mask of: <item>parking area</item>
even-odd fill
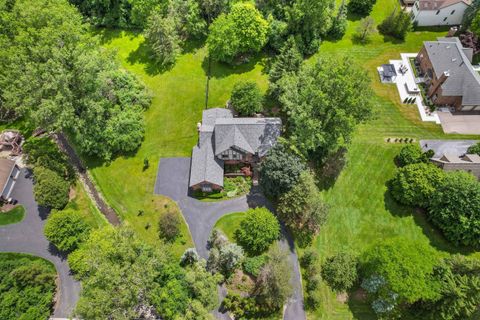
[[[468,134],[480,134],[480,114],[453,114],[450,112],[438,112],[442,128],[445,133]]]
[[[188,185],[190,170],[190,164],[191,158],[162,158],[159,163],[158,168],[154,191],[155,194],[164,195],[169,197],[176,201],[179,201],[187,197],[188,193]]]

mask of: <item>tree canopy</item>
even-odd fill
[[[259,87],[254,81],[242,81],[235,83],[231,95],[230,102],[232,106],[240,115],[245,116],[251,116],[255,113],[262,111],[262,107],[263,97]]]
[[[54,211],[48,216],[44,231],[46,238],[56,246],[60,251],[70,252],[78,248],[81,243],[87,239],[91,228],[84,220],[82,216],[79,212],[72,209],[68,209],[61,211]]]
[[[321,271],[322,277],[328,284],[333,290],[341,292],[349,290],[356,282],[358,277],[357,272],[357,258],[350,254],[342,252],[328,258],[322,265]]]
[[[241,221],[240,226],[235,235],[238,241],[246,251],[259,254],[264,251],[276,240],[277,240],[280,234],[280,226],[278,220],[268,209],[261,207],[253,209],[249,209],[246,214],[245,218]]]
[[[326,157],[348,144],[356,124],[366,120],[370,117],[372,108],[370,79],[362,68],[346,58],[320,58],[313,64],[304,64],[298,75],[291,75],[282,78],[281,83],[282,92],[279,99],[283,110],[288,116],[287,123],[288,131],[293,144],[306,156],[312,155],[315,160],[321,163]]]
[[[231,11],[227,14],[221,14],[210,26],[207,41],[210,56],[215,60],[226,62],[232,62],[238,55],[259,52],[267,42],[268,27],[268,23],[262,16],[252,3],[245,2],[238,2],[232,6]]]
[[[39,166],[34,168],[35,183],[34,186],[34,196],[39,205],[54,209],[63,209],[68,202],[68,199],[70,187],[70,183],[53,171],[49,169]]]

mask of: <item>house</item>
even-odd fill
[[[222,108],[213,108],[203,111],[202,122],[198,124],[198,132],[199,136],[197,145],[193,147],[190,172],[189,187],[194,190],[201,190],[205,192],[210,192],[214,190],[221,190],[223,186],[224,169],[226,165],[243,165],[255,167],[265,156],[270,149],[275,145],[281,132],[282,123],[280,118],[235,118],[230,110]]]
[[[448,107],[453,108],[457,111],[480,111],[480,74],[473,69],[472,64],[473,50],[470,48],[464,48],[457,37],[448,37],[444,38],[438,38],[438,41],[425,41],[423,47],[416,58],[416,63],[420,74],[426,86],[426,96],[438,107]]]
[[[0,158],[0,188],[1,192],[0,195],[0,200],[8,200],[15,184],[17,178],[20,172],[19,168],[14,161],[7,159]]]
[[[413,5],[410,15],[412,22],[413,23],[419,26],[432,26],[455,25],[460,25],[462,22],[465,10],[470,6],[472,0],[416,0]]]
[[[420,145],[423,151],[433,150],[434,154],[430,160],[434,164],[446,171],[450,171],[463,170],[471,173],[480,179],[480,156],[476,154],[468,154],[467,149],[478,141],[472,140],[421,140]]]

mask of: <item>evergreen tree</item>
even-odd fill
[[[411,27],[411,21],[409,16],[407,12],[401,9],[397,14],[396,9],[379,25],[378,24],[378,29],[382,34],[391,36],[400,40],[404,40],[407,33]]]
[[[342,38],[345,34],[347,27],[347,14],[348,10],[344,0],[343,0],[341,5],[340,6],[338,13],[335,19],[334,19],[332,27],[330,31],[330,35],[333,39],[338,40]]]

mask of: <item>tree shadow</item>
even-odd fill
[[[334,186],[336,182],[338,177],[346,164],[346,158],[347,148],[342,148],[334,154],[329,156],[325,161],[323,165],[316,170],[316,174],[319,178],[317,187],[321,190],[326,190],[330,189]]]
[[[136,50],[130,52],[127,58],[128,63],[133,64],[139,63],[145,65],[144,69],[146,73],[150,76],[154,76],[169,70],[173,68],[174,64],[162,65],[155,61],[155,55],[153,51],[149,45],[144,41],[143,41]]]
[[[193,53],[202,48],[205,44],[205,38],[200,38],[202,39],[192,39],[184,42],[184,43],[182,46],[182,52],[185,53]]]
[[[353,13],[347,10],[347,20],[353,22],[361,20],[363,18],[368,16],[370,14],[362,15],[355,13]]]
[[[39,205],[38,206],[39,218],[40,216],[41,220],[45,220],[47,219],[50,212],[50,209],[46,207]]]
[[[254,56],[250,56],[246,62],[239,64],[233,65],[221,62],[210,60],[210,77],[219,79],[227,77],[234,74],[240,74],[248,72],[253,70],[259,62],[262,66],[262,72],[266,72],[264,70],[267,62],[266,55],[263,53]],[[207,55],[202,62],[202,67],[207,76],[209,72],[209,59]]]
[[[371,43],[371,39],[368,37],[364,39],[362,39],[362,38],[359,34],[355,33],[351,36],[351,40],[354,45],[360,45],[364,46],[369,44]]]
[[[91,29],[91,33],[99,39],[101,45],[102,44],[103,45],[111,43],[113,39],[119,38],[124,34],[129,35],[129,38],[132,39],[138,36],[141,32],[140,30],[128,30],[107,28],[93,27]]]
[[[468,254],[475,252],[477,250],[473,247],[459,246],[455,245],[446,239],[440,229],[433,225],[429,220],[426,213],[426,210],[419,208],[415,208],[399,204],[392,196],[389,188],[390,180],[387,184],[387,190],[384,195],[385,209],[390,212],[393,216],[400,217],[407,217],[412,216],[416,225],[420,227],[424,235],[429,239],[430,245],[439,250],[453,254],[457,253]]]
[[[59,257],[61,260],[62,261],[68,260],[67,259],[68,255],[66,252],[62,251],[59,250],[55,245],[50,242],[49,241],[48,248],[48,252],[55,256]]]
[[[365,291],[358,286],[351,289],[348,295],[349,297],[347,302],[349,309],[352,313],[354,319],[369,320],[374,320],[378,319],[375,313],[372,309],[368,301]]]
[[[394,44],[401,44],[405,43],[405,39],[399,39],[395,37],[385,34],[381,34],[383,35],[383,39],[384,43],[389,43],[387,42]]]

